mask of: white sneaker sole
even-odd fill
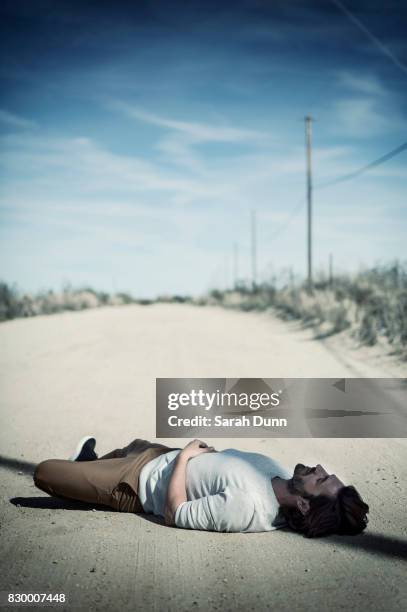
[[[93,445],[91,445],[91,449],[94,450],[96,444],[96,440],[94,436],[91,436],[87,435],[89,436],[84,436],[78,443],[76,447],[75,452],[70,456],[69,460],[72,461],[76,461],[76,460],[79,456],[82,450],[85,443],[91,440],[93,441]]]

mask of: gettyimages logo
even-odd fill
[[[220,392],[219,389],[212,393],[205,392],[203,389],[196,390],[192,389],[190,393],[170,393],[168,397],[168,410],[176,410],[181,406],[187,406],[200,407],[207,411],[211,410],[214,406],[218,408],[224,407],[237,406],[249,407],[252,410],[257,410],[262,407],[278,406],[280,402],[279,392],[269,393],[238,393]]]
[[[407,420],[405,408],[407,404],[407,388],[406,379],[282,379],[264,378],[164,379],[156,379],[156,433],[157,437],[293,437],[407,437]]]

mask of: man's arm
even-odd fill
[[[192,458],[206,452],[211,452],[215,449],[212,447],[208,447],[205,442],[198,440],[194,440],[187,445],[178,455],[175,461],[175,466],[169,482],[167,493],[165,509],[165,523],[168,525],[175,525],[175,514],[179,505],[187,501],[186,484],[186,469],[188,461]]]

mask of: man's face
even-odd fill
[[[318,464],[314,467],[309,467],[302,464],[297,464],[294,470],[294,474],[289,484],[289,488],[292,493],[296,493],[306,497],[323,495],[334,498],[340,489],[346,485],[339,480],[335,474],[328,474],[322,466]]]

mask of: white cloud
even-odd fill
[[[15,114],[3,109],[0,109],[0,122],[6,125],[14,128],[25,129],[33,129],[38,127],[38,124],[34,121],[21,116]]]
[[[193,187],[193,180],[177,175],[156,163],[151,163],[140,157],[131,157],[114,154],[90,139],[84,138],[47,138],[19,135],[2,138],[4,152],[3,165],[9,177],[7,184],[11,185],[15,182],[9,179],[30,174],[30,188],[48,185],[57,189],[64,181],[68,190],[86,193],[101,193],[105,190],[137,192],[148,191],[167,191],[172,192]]]
[[[270,139],[270,135],[260,131],[220,124],[216,125],[200,122],[177,120],[145,111],[145,110],[120,101],[113,101],[108,104],[109,109],[120,113],[131,119],[159,127],[163,129],[163,134],[153,146],[163,155],[167,163],[179,165],[191,171],[199,173],[202,177],[205,173],[205,165],[199,154],[199,144],[220,143],[256,146]]]
[[[329,110],[324,118],[326,124],[332,126],[330,129],[331,133],[351,138],[372,138],[382,135],[390,135],[402,131],[407,131],[407,123],[398,97],[386,88],[377,76],[372,73],[358,73],[350,71],[342,71],[335,74],[336,84],[345,95],[331,103]]]
[[[264,138],[264,134],[257,131],[226,126],[219,125],[219,126],[196,122],[189,122],[171,119],[158,115],[147,112],[144,110],[116,100],[109,105],[114,110],[119,111],[131,118],[171,130],[182,134],[190,139],[190,142],[200,143],[209,142],[221,142],[240,143],[257,141]]]
[[[366,74],[354,73],[347,71],[340,71],[337,78],[339,86],[359,93],[371,96],[384,96],[388,93],[378,78],[372,74]]]
[[[332,108],[332,119],[335,132],[351,137],[360,137],[364,138],[372,137],[383,134],[389,135],[393,133],[407,130],[407,122],[397,113],[389,111],[383,111],[374,99],[365,97],[367,98],[357,98],[345,99],[335,102]]]

